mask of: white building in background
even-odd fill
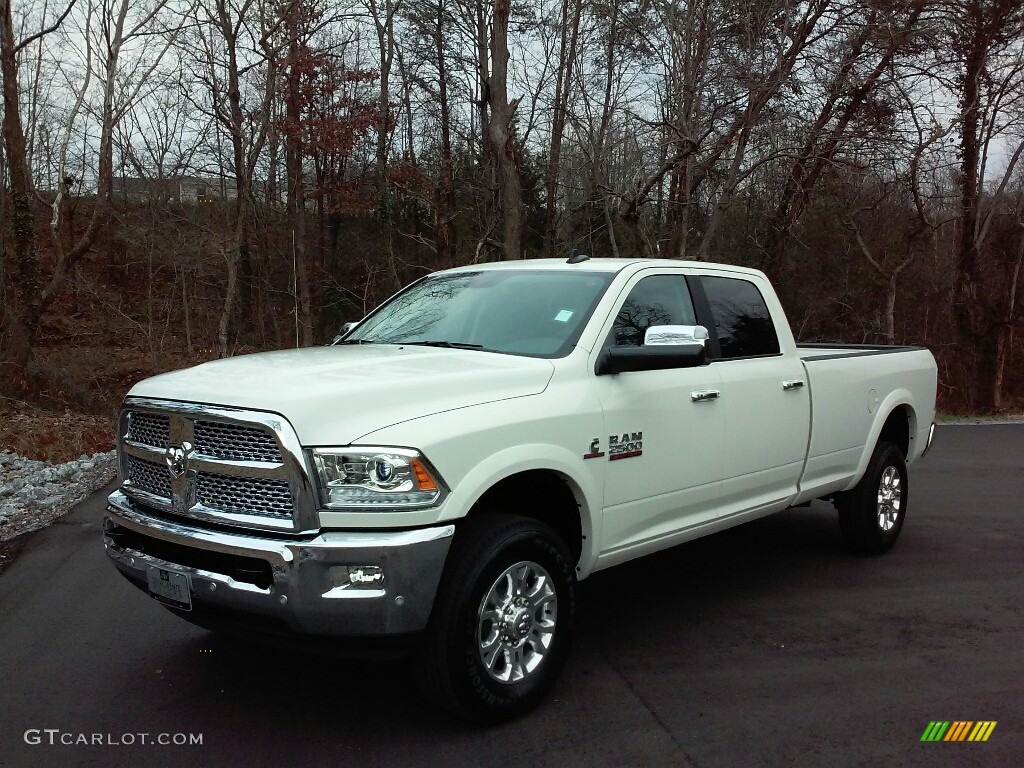
[[[168,178],[114,177],[113,179],[113,195],[115,199],[137,201],[162,200],[175,201],[183,203],[199,203],[235,199],[236,189],[226,179],[183,176]]]
[[[173,201],[185,204],[199,204],[220,201],[229,201],[237,198],[237,191],[232,180],[226,178],[182,176],[161,179],[136,177],[116,176],[113,179],[113,196],[115,200],[142,202],[156,200]],[[257,201],[265,201],[267,196],[267,184],[258,180],[253,182],[253,195]]]

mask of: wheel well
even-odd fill
[[[474,505],[466,517],[472,517],[487,513],[500,512],[519,515],[536,519],[551,527],[566,545],[577,563],[581,555],[583,538],[579,503],[565,478],[552,470],[531,470],[509,476],[488,489]]]
[[[910,435],[910,419],[909,408],[904,405],[896,408],[888,417],[879,436],[879,441],[889,441],[899,447],[905,460],[909,453]]]

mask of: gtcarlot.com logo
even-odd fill
[[[145,732],[123,733],[91,733],[64,731],[60,729],[47,728],[26,730],[23,736],[24,742],[29,745],[70,746],[125,746],[144,745],[173,746],[195,746],[203,744],[203,733],[155,733]]]
[[[949,742],[977,742],[988,741],[998,721],[931,721],[920,738],[921,742],[936,742],[940,741]]]

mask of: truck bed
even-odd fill
[[[915,403],[925,419],[910,419],[907,462],[912,462],[924,449],[934,407],[935,363],[927,348],[912,346],[812,344],[799,344],[796,348],[807,374],[811,393],[812,426],[806,466],[801,481],[801,498],[812,498],[848,488],[863,470],[882,425],[874,415],[879,412],[887,414],[903,404]]]

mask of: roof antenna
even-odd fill
[[[573,249],[569,258],[568,258],[566,263],[571,264],[575,264],[583,262],[590,259],[589,255],[585,254],[581,254],[575,249]]]

